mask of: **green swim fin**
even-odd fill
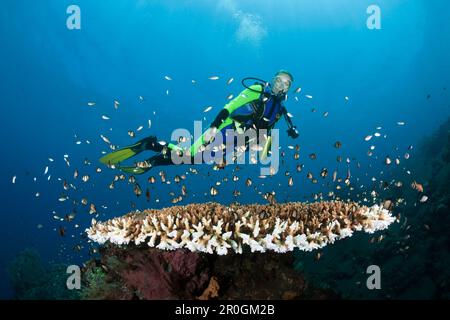
[[[136,144],[122,148],[118,150],[105,155],[98,160],[105,165],[114,165],[119,163],[134,156],[139,153],[145,150],[151,150],[152,146],[157,142],[156,137],[152,136],[139,140]]]
[[[272,141],[271,136],[269,136],[266,141],[263,149],[260,153],[260,159],[264,161],[266,160],[271,147]]]
[[[134,166],[119,166],[118,169],[126,173],[130,174],[134,174],[138,175],[146,173],[150,168],[142,168]]]
[[[132,147],[127,147],[125,148],[124,148],[108,154],[99,159],[100,162],[106,165],[113,165],[132,157],[138,153],[133,150]]]

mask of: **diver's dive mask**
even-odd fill
[[[292,84],[292,78],[289,74],[285,73],[278,73],[274,78],[272,82],[272,93],[278,96],[281,96],[286,95],[290,88]]]

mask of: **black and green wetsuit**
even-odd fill
[[[242,132],[250,128],[261,129],[266,129],[270,137],[270,132],[281,117],[284,116],[290,127],[294,127],[283,104],[285,96],[280,97],[271,94],[270,91],[261,84],[255,84],[244,90],[239,95],[228,103],[220,112],[212,123],[210,127],[215,127],[222,133],[223,141],[226,141],[227,137],[225,135],[226,130],[231,129],[240,132]],[[200,147],[206,143],[204,133],[190,148],[190,155],[196,155],[199,151]]]
[[[244,90],[235,98],[225,105],[210,126],[217,129],[217,134],[222,134],[223,141],[226,141],[225,132],[229,129],[242,132],[251,127],[258,129],[267,129],[268,135],[270,135],[270,131],[283,115],[290,126],[293,126],[283,105],[284,97],[279,97],[271,94],[270,91],[261,84],[254,84]],[[202,147],[209,144],[205,136],[206,131],[186,150],[172,143],[163,146],[157,142],[155,137],[146,138],[142,140],[135,145],[138,149],[134,150],[132,156],[144,150],[150,150],[160,153],[144,161],[149,164],[148,168],[136,167],[118,167],[127,172],[138,174],[146,172],[150,167],[174,164],[171,159],[170,155],[172,151],[184,152],[188,150],[192,159],[203,150]],[[118,159],[107,155],[101,159],[101,162],[108,164],[108,159],[112,158],[116,161]],[[125,148],[115,153],[119,153],[127,148]]]

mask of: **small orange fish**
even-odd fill
[[[212,196],[216,196],[218,194],[218,190],[216,188],[212,187],[211,186],[210,193]]]
[[[93,214],[97,213],[96,207],[92,202],[90,205],[90,209],[89,214]]]
[[[423,193],[424,191],[423,185],[414,181],[411,185],[411,187],[419,192]]]
[[[133,190],[136,196],[139,197],[142,193],[142,191],[138,183],[135,183]]]

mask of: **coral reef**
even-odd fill
[[[371,207],[361,206],[354,202],[328,201],[330,202],[302,203],[298,202],[266,205],[238,205],[224,206],[216,203],[192,204],[185,206],[176,206],[159,210],[146,210],[142,212],[135,212],[101,223],[93,219],[91,227],[86,230],[89,238],[100,244],[110,243],[118,245],[138,245],[147,243],[149,247],[165,250],[173,250],[186,248],[193,252],[215,253],[222,255],[233,252],[241,253],[246,245],[253,252],[273,251],[282,253],[291,251],[296,248],[307,251],[321,248],[338,240],[352,235],[354,231],[363,231],[370,233],[385,229],[395,220],[385,208],[375,205]]]
[[[331,201],[331,202],[273,204],[269,205],[238,205],[224,206],[216,203],[194,204],[133,213],[101,223],[93,220],[91,228],[87,229],[87,235],[91,240],[103,245],[100,249],[100,260],[90,260],[84,271],[84,282],[83,299],[273,299],[338,298],[336,294],[329,290],[313,288],[302,275],[292,268],[294,256],[292,251],[296,248],[306,251],[318,249],[361,230],[370,233],[387,228],[394,220],[389,211],[380,206],[364,207],[352,202]]]
[[[100,259],[89,261],[83,271],[83,289],[82,298],[87,299],[196,299],[200,300],[211,299],[314,299],[339,298],[333,291],[314,288],[304,280],[303,276],[292,268],[293,258],[293,253],[255,253],[233,254],[222,256],[191,252],[185,249],[180,249],[173,251],[164,251],[154,248],[130,246],[121,248],[115,245],[107,244],[100,249]]]
[[[56,264],[44,265],[38,253],[30,248],[20,253],[10,264],[8,269],[11,283],[15,293],[14,299],[23,300],[58,300],[79,299],[78,291],[74,290],[72,291],[67,289],[66,284],[67,277],[65,265]]]
[[[88,263],[84,275],[83,298],[88,299],[193,299],[203,291],[210,281],[208,263],[200,255],[190,252],[181,250],[169,252],[148,248],[128,248],[124,249],[111,245],[100,248],[101,260],[93,260]]]

